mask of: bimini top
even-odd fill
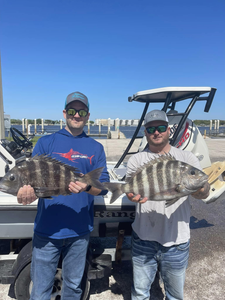
[[[138,92],[132,96],[127,98],[129,102],[135,101],[142,102],[165,102],[165,101],[169,96],[170,102],[170,103],[179,101],[195,97],[195,96],[199,96],[206,93],[211,93],[213,89],[215,94],[216,89],[209,87],[163,87],[165,88],[160,88],[147,90]]]

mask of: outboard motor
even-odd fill
[[[208,167],[211,166],[211,160],[210,160],[208,148],[204,139],[201,133],[196,125],[191,120],[187,118],[179,133],[177,138],[175,141],[174,146],[180,149],[192,152],[199,159],[201,166],[203,169]],[[178,126],[181,116],[177,115],[173,115],[173,113],[178,113],[175,111],[169,111],[167,115],[168,116],[170,131],[170,139],[172,138]]]

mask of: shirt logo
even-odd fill
[[[54,152],[55,154],[59,154],[60,156],[65,158],[69,160],[69,161],[76,162],[75,160],[80,159],[88,159],[90,160],[90,164],[92,164],[92,158],[95,156],[93,155],[90,157],[87,156],[89,155],[78,153],[80,152],[75,151],[72,149],[67,153],[60,153]]]

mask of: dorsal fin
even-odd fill
[[[81,173],[80,169],[74,167],[64,163],[54,158],[53,158],[48,155],[43,154],[41,155],[36,154],[35,156],[30,159],[30,161],[41,160],[45,161],[47,163],[51,163],[58,164],[64,166],[69,169],[77,175],[81,174]]]
[[[141,171],[149,166],[156,164],[160,162],[169,161],[176,161],[175,157],[173,156],[169,153],[164,153],[164,154],[157,156],[156,156],[152,159],[149,161],[145,163],[141,166],[133,173],[132,173],[131,177],[130,177],[125,181],[128,182],[129,182],[130,178],[132,178],[141,172],[143,172]]]

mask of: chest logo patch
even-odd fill
[[[70,161],[76,162],[75,161],[75,160],[80,159],[89,159],[91,165],[92,163],[92,158],[95,156],[93,155],[90,157],[87,156],[89,155],[78,153],[80,152],[74,151],[72,148],[69,152],[65,153],[60,153],[54,152],[55,154],[59,154],[60,156],[65,158],[69,160]]]

